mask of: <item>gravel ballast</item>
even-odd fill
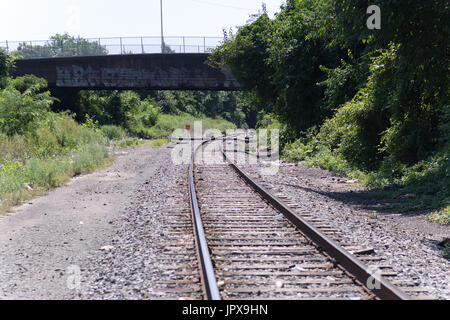
[[[442,299],[450,299],[450,261],[442,256],[442,248],[438,244],[441,240],[450,237],[450,227],[431,223],[424,220],[424,215],[412,214],[402,214],[384,211],[382,205],[372,198],[365,188],[348,179],[317,168],[309,168],[300,164],[295,165],[283,163],[277,175],[261,175],[260,168],[253,166],[247,166],[243,167],[249,174],[271,191],[284,196],[303,210],[313,213],[318,218],[330,224],[339,231],[339,241],[351,244],[361,248],[373,248],[375,255],[384,259],[384,264],[388,264],[397,275],[389,280],[414,284],[424,292],[409,293],[414,296]]]

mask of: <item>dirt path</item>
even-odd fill
[[[66,185],[56,189],[47,195],[15,208],[15,212],[0,216],[0,299],[61,299],[70,298],[73,294],[72,287],[77,285],[77,276],[89,255],[95,255],[101,248],[109,245],[114,231],[114,224],[120,217],[126,207],[133,203],[133,195],[141,184],[152,177],[164,161],[160,161],[168,152],[168,148],[155,149],[145,146],[135,148],[120,152],[114,164],[109,168],[90,174],[74,178]]]

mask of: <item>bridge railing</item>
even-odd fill
[[[193,36],[189,37],[179,36],[169,36],[165,37],[163,42],[161,37],[153,36],[140,37],[120,37],[98,38],[73,38],[44,40],[10,41],[0,41],[0,48],[4,50],[8,53],[23,57],[25,59],[35,58],[58,57],[83,56],[117,54],[135,54],[158,53],[209,53],[217,47],[223,42],[224,38],[220,37],[207,37]]]

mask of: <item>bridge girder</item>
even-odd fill
[[[135,89],[158,90],[214,90],[235,91],[240,89],[239,84],[229,71],[211,67],[205,63],[208,54],[199,54],[148,54],[114,55],[45,58],[17,60],[14,76],[22,76],[28,74],[33,74],[47,80],[50,88],[63,88],[79,90],[131,90]]]

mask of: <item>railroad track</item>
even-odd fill
[[[192,155],[189,182],[192,215],[197,253],[201,268],[201,281],[204,292],[204,298],[213,300],[226,299],[406,299],[410,298],[379,274],[375,274],[364,264],[327,237],[326,233],[334,230],[318,230],[277,198],[254,181],[235,165],[227,160],[221,163],[217,157],[224,159],[226,155],[219,153],[221,141],[204,141]],[[195,164],[195,154],[208,144],[209,151],[201,153],[205,160],[215,157],[215,164]]]

